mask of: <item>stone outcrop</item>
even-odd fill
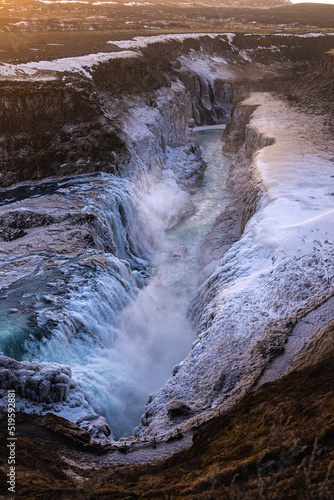
[[[229,154],[236,154],[244,143],[246,136],[246,126],[249,122],[250,117],[256,107],[251,106],[247,106],[239,104],[233,108],[230,119],[229,120],[224,131],[223,138],[224,141],[223,148],[224,153]]]
[[[285,92],[285,96],[290,103],[307,113],[316,114],[327,114],[327,123],[330,135],[334,133],[334,116],[333,111],[334,89],[333,81],[334,69],[334,49],[330,47],[331,50],[328,50],[319,57],[320,61],[306,73],[304,77],[292,82],[287,88]]]
[[[4,394],[7,390],[14,389],[17,396],[39,403],[53,403],[66,400],[68,398],[70,389],[74,384],[71,377],[71,371],[70,367],[53,363],[37,363],[24,361],[19,362],[7,357],[2,356],[0,359],[0,378],[1,390]]]
[[[304,349],[291,366],[288,373],[291,373],[295,371],[301,371],[325,361],[329,362],[333,356],[334,350],[334,320],[320,329],[316,334],[306,345]]]
[[[264,196],[261,177],[255,164],[251,164],[247,172],[245,180],[245,184],[243,192],[242,203],[241,234],[243,232],[247,223],[258,210],[260,205],[261,200]],[[265,134],[261,133],[255,128],[250,125],[247,125],[244,145],[246,158],[251,162],[255,153],[265,147],[273,145],[275,143],[275,139]]]
[[[109,445],[114,439],[113,435],[106,418],[97,414],[93,413],[94,414],[88,414],[78,418],[75,422],[76,425],[83,429],[85,429],[90,436],[90,440],[92,444],[105,445]]]
[[[334,49],[331,50],[322,55],[321,60],[321,68],[332,75],[334,75]]]
[[[91,437],[89,433],[86,429],[82,428],[74,423],[51,413],[46,413],[45,415],[39,416],[34,416],[34,425],[47,429],[55,433],[59,437],[72,444],[76,445],[79,443],[82,445],[86,445],[91,442]],[[27,419],[29,420],[29,416],[25,415],[22,420]]]
[[[38,180],[52,176],[60,176],[96,171],[116,172],[126,164],[128,158],[125,144],[116,132],[114,126],[101,120],[101,111],[93,96],[88,83],[81,84],[78,88],[67,85],[61,79],[45,82],[0,82],[0,141],[1,145],[0,158],[0,186],[5,187],[18,182],[29,180]]]

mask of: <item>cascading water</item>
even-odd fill
[[[208,166],[203,183],[192,198],[193,212],[172,229],[165,231],[169,209],[175,208],[176,199],[189,204],[189,197],[168,176],[141,192],[128,180],[104,174],[46,183],[39,187],[8,192],[2,203],[14,203],[31,198],[53,197],[60,206],[69,201],[83,214],[90,217],[94,230],[94,247],[72,256],[52,253],[35,253],[38,263],[31,272],[3,291],[1,349],[3,354],[19,359],[56,362],[70,365],[74,376],[86,392],[95,411],[106,416],[116,437],[130,434],[139,420],[149,393],[161,386],[171,373],[172,367],[186,356],[194,339],[194,334],[187,319],[187,307],[197,286],[201,269],[199,258],[200,248],[206,234],[227,202],[228,196],[224,186],[231,159],[222,153],[221,128],[200,128],[196,133]]]

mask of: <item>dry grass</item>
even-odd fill
[[[159,465],[126,466],[84,471],[70,467],[55,454],[34,440],[23,437],[19,438],[18,489],[17,498],[41,498],[46,499],[69,498],[110,499],[116,498],[175,499],[181,498],[242,500],[251,499],[268,499],[325,500],[333,498],[334,484],[333,464],[334,446],[334,366],[333,356],[317,365],[291,374],[276,382],[267,384],[245,398],[237,408],[225,415],[212,420],[195,433],[193,446],[188,450],[177,454]],[[0,464],[5,467],[5,447],[1,447]],[[79,483],[76,479],[75,473],[83,478]],[[72,470],[71,478],[65,471]],[[3,482],[0,493],[4,493]]]

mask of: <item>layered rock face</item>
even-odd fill
[[[238,105],[233,108],[230,119],[225,129],[224,134],[224,140],[223,151],[228,154],[236,154],[244,143],[246,136],[246,127],[255,108],[250,106]],[[248,147],[251,143],[247,141]]]
[[[263,90],[282,86],[282,81],[288,81],[291,74],[281,70],[283,66],[294,70],[305,65],[305,61],[316,61],[324,50],[331,48],[331,36],[318,37],[317,44],[312,44],[308,37],[287,35],[281,36],[268,35],[264,38],[260,35],[227,34],[202,36],[197,35],[154,37],[150,40],[114,42],[120,48],[127,49],[117,58],[111,53],[110,60],[87,68],[83,60],[81,68],[71,60],[59,61],[52,66],[49,62],[24,65],[12,71],[4,67],[0,85],[1,185],[8,186],[17,182],[41,179],[50,176],[61,177],[74,174],[101,171],[116,173],[128,171],[131,156],[123,134],[121,121],[117,119],[125,105],[124,96],[129,95],[145,96],[146,104],[154,104],[154,91],[167,87],[178,77],[186,87],[189,102],[185,109],[186,117],[194,119],[197,124],[210,124],[227,119],[231,105],[252,89]],[[182,131],[176,135],[182,137]]]
[[[101,112],[92,95],[92,89],[87,85],[79,91],[60,81],[55,80],[41,83],[25,82],[0,82],[0,123],[1,145],[0,166],[1,170],[0,185],[5,187],[18,182],[30,180],[37,181],[45,177],[60,176],[99,171],[115,172],[127,163],[126,147],[112,125],[101,123]]]
[[[109,445],[113,439],[112,432],[105,417],[92,413],[94,414],[88,414],[78,418],[75,422],[77,426],[87,431],[90,437],[90,441],[92,444],[103,445]]]
[[[333,81],[333,49],[321,55],[317,64],[306,73],[304,78],[300,78],[290,84],[285,91],[285,95],[292,105],[304,110],[317,114],[321,113],[326,115],[326,119],[333,134],[334,128],[334,116],[332,111],[333,107],[334,92]]]
[[[321,68],[325,71],[333,75],[334,75],[334,49],[333,49],[323,54],[323,55],[321,59]]]
[[[230,194],[230,202],[223,212],[218,216],[212,228],[207,235],[201,249],[201,262],[203,266],[202,280],[208,277],[217,265],[220,259],[225,253],[241,236],[247,222],[257,210],[263,191],[261,187],[261,181],[256,170],[252,165],[253,156],[259,150],[274,143],[275,139],[264,134],[259,133],[257,129],[249,126],[250,119],[257,106],[246,105],[242,103],[235,106],[232,111],[230,118],[223,135],[223,151],[227,154],[236,156],[231,166],[227,183]]]

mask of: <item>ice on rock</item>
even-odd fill
[[[107,62],[114,59],[122,59],[138,57],[138,53],[131,51],[119,51],[121,52],[102,53],[92,54],[76,57],[63,58],[50,61],[46,61],[30,62],[23,64],[16,65],[3,63],[0,67],[0,78],[5,79],[18,80],[30,78],[34,80],[48,80],[53,79],[55,74],[69,72],[80,73],[88,78],[92,79],[91,69],[98,64],[102,62]]]
[[[135,433],[150,435],[170,432],[171,425],[165,408],[172,400],[181,400],[196,412],[222,404],[230,408],[252,385],[272,355],[284,349],[284,344],[294,322],[315,308],[333,293],[334,267],[334,228],[333,224],[334,202],[334,187],[332,155],[333,144],[321,117],[308,116],[292,108],[277,98],[265,93],[255,93],[244,104],[257,107],[247,128],[245,148],[252,150],[261,147],[254,155],[246,180],[244,195],[243,235],[224,255],[215,270],[199,289],[194,298],[190,310],[197,332],[197,338],[190,353],[184,361],[174,369],[173,375],[162,388],[153,393],[144,413],[150,417],[144,420]]]
[[[60,401],[66,401],[69,393],[71,379],[71,372],[69,367],[52,363],[39,363],[19,362],[4,356],[0,356],[0,363],[1,391],[5,391],[13,388],[18,396],[36,402],[54,403]]]
[[[78,426],[88,431],[91,437],[91,442],[94,444],[102,444],[107,445],[111,443],[114,439],[113,435],[106,418],[95,413],[91,413],[78,418],[75,422]]]
[[[20,362],[5,356],[0,356],[0,393],[1,397],[0,406],[0,412],[6,411],[6,395],[8,390],[14,390],[16,397],[16,409],[27,412],[42,413],[52,410],[59,412],[67,411],[66,408],[75,408],[74,414],[82,413],[89,405],[85,395],[76,381],[71,378],[71,370],[69,366],[52,363],[40,363],[24,361]]]
[[[141,341],[131,354],[132,331],[138,335],[138,323],[133,327],[127,319],[125,329],[129,329],[130,341],[117,325],[119,316],[143,290],[150,272],[148,264],[156,248],[163,245],[163,231],[174,226],[195,209],[189,192],[196,190],[202,179],[205,167],[195,135],[186,124],[191,112],[191,97],[186,87],[178,79],[169,87],[161,88],[149,94],[156,106],[149,106],[141,96],[125,96],[121,111],[113,101],[105,103],[106,111],[112,115],[117,110],[117,119],[122,122],[122,135],[132,158],[125,178],[105,173],[42,184],[31,188],[41,190],[51,188],[51,193],[40,198],[28,196],[11,204],[11,217],[17,225],[21,220],[22,208],[29,206],[29,219],[43,222],[29,227],[26,235],[3,243],[11,257],[0,262],[0,284],[15,288],[15,301],[9,303],[8,309],[22,300],[27,307],[16,307],[17,314],[3,312],[6,323],[2,324],[1,352],[9,356],[56,363],[20,362],[15,379],[19,409],[41,413],[51,411],[71,420],[95,411],[106,416],[115,433],[131,432],[141,413],[147,396],[146,377],[151,384],[152,375],[143,369],[140,381],[134,369],[133,358],[149,356],[155,361],[154,349],[146,349]],[[164,323],[166,342],[176,333],[170,319]],[[182,328],[187,334],[179,341],[183,349],[190,330],[188,323],[182,319]],[[6,324],[11,325],[19,340],[7,335]],[[145,306],[151,315],[149,295],[142,293]],[[136,403],[131,405],[130,415],[124,397],[129,399],[132,395]],[[70,365],[79,384],[72,378],[69,367],[56,364],[60,362]],[[5,222],[8,208],[5,204],[0,210]],[[24,287],[16,292],[16,282],[22,278]],[[171,366],[180,359],[176,347]],[[153,319],[148,341],[153,337],[155,323]],[[158,352],[167,352],[159,338]],[[186,257],[186,249],[179,250],[182,260]],[[160,375],[160,363],[157,369],[162,383],[167,375]],[[136,310],[142,320],[142,310]],[[5,371],[0,377],[7,378]],[[24,277],[33,276],[32,281]]]

